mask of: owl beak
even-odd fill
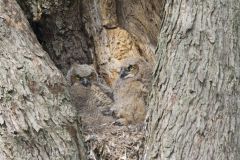
[[[122,68],[120,72],[120,78],[122,78],[122,79],[127,76],[127,71],[126,73],[125,69]]]
[[[82,82],[80,83],[86,87],[90,85],[90,81],[86,78],[84,78],[80,81]]]

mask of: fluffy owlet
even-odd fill
[[[131,57],[126,59],[125,59],[123,63],[120,71],[119,78],[116,83],[116,85],[114,89],[114,104],[113,109],[117,118],[119,123],[124,124],[139,123],[144,121],[146,112],[146,100],[148,93],[148,92],[150,85],[152,70],[151,66],[141,57]]]
[[[103,116],[103,112],[107,110],[113,102],[112,97],[112,90],[106,84],[102,83],[101,83],[95,70],[92,66],[85,64],[79,65],[81,64],[73,64],[69,71],[68,70],[67,77],[66,77],[71,86],[70,89],[70,93],[73,105],[77,108],[78,113],[81,117],[83,122],[86,126],[97,127],[106,122],[110,120],[110,117]]]

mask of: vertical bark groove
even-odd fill
[[[165,10],[166,13],[164,23],[160,33],[158,48],[159,61],[154,73],[153,87],[151,92],[149,106],[150,110],[147,117],[147,138],[145,152],[145,159],[172,159],[176,160],[191,159],[221,159],[238,160],[240,155],[239,151],[240,147],[239,143],[240,133],[238,127],[240,125],[239,116],[240,97],[239,70],[240,65],[239,56],[239,36],[239,2],[233,0],[229,1],[225,0],[221,1],[183,1],[166,1]]]

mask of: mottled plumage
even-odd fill
[[[114,104],[113,109],[119,122],[124,124],[135,123],[143,122],[145,118],[146,110],[146,99],[148,94],[148,90],[149,90],[152,71],[150,66],[143,58],[137,57],[132,57],[125,59],[125,60],[122,65],[119,77],[114,88]]]
[[[103,116],[102,112],[108,110],[113,102],[112,98],[111,100],[112,90],[107,85],[103,84],[98,80],[98,76],[95,70],[92,66],[84,64],[85,65],[73,64],[69,71],[68,70],[67,79],[71,86],[70,89],[70,93],[72,100],[73,105],[77,108],[78,114],[81,116],[82,120],[87,127],[91,126],[92,128],[96,128],[102,124],[109,121],[109,120],[113,120],[109,117]]]

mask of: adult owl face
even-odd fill
[[[123,79],[132,78],[136,76],[139,71],[139,66],[136,64],[130,64],[124,67],[121,67],[120,74],[120,78]]]

